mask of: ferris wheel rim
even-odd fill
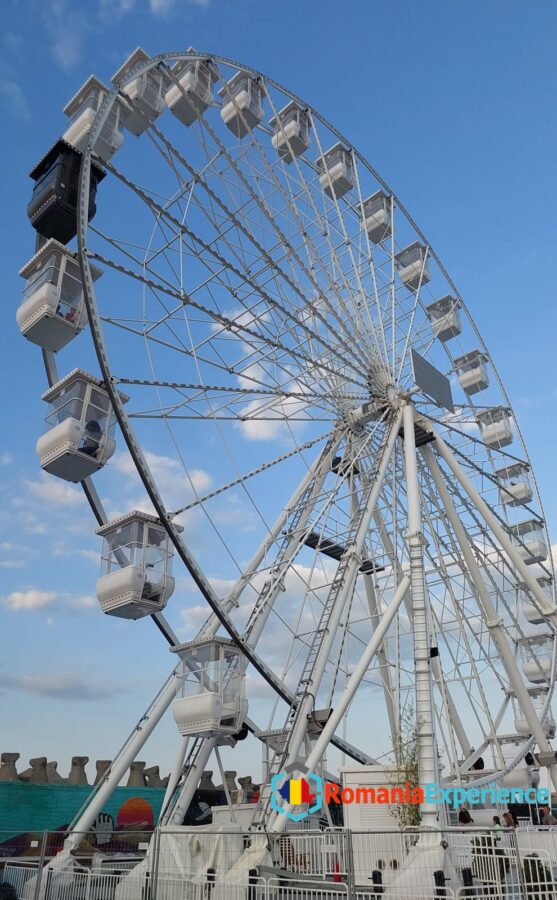
[[[435,249],[397,194],[352,142],[324,116],[297,94],[275,79],[255,68],[223,55],[198,51],[191,48],[186,51],[171,51],[151,56],[149,60],[138,64],[116,83],[115,88],[108,93],[106,99],[110,101],[110,109],[117,98],[121,88],[134,78],[161,64],[165,64],[170,60],[194,60],[219,62],[243,71],[263,80],[307,109],[341,141],[345,144],[380,185],[387,191],[398,208],[427,247],[429,253],[435,261],[447,282],[452,289],[477,338],[488,357],[500,391],[511,413],[524,456],[524,461],[528,464],[531,474],[537,502],[541,515],[541,521],[549,547],[549,537],[543,504],[536,477],[520,425],[494,360],[469,309],[456,285]],[[452,357],[445,344],[443,349],[452,363]],[[555,570],[552,561],[550,563],[554,582]],[[557,592],[554,584],[554,600],[557,599]],[[91,146],[92,134],[87,145]]]
[[[89,183],[85,184],[85,171],[92,158],[91,148],[94,142],[94,128],[100,129],[101,125],[100,121],[101,111],[99,111],[89,138],[89,142],[84,154],[80,179],[80,202],[78,216],[78,238],[80,262],[84,276],[85,298],[96,352],[114,407],[116,412],[119,399],[112,383],[111,370],[107,363],[106,372],[101,362],[93,328],[91,315],[93,306],[90,307],[91,296],[95,299],[95,292],[91,281],[87,279],[84,268],[89,265],[86,249],[86,238],[88,223],[84,217],[84,211],[87,205],[85,196],[81,193],[84,187],[88,188]],[[487,349],[473,319],[463,301],[460,294],[431,246],[419,228],[387,184],[344,136],[322,117],[319,113],[315,113],[318,119],[324,124],[351,148],[365,168],[369,170],[377,181],[388,190],[398,207],[412,225],[416,232],[426,243],[448,283],[454,290],[457,297],[480,341],[482,348]],[[249,67],[226,58],[211,54],[168,53],[150,59],[149,64],[145,64],[146,70],[161,62],[169,59],[190,58],[209,58],[261,76],[267,82],[310,109],[315,111],[289,90],[273,80]],[[225,629],[245,653],[245,646],[240,635],[232,624],[232,632],[217,611],[206,597],[211,607],[222,623]],[[500,391],[506,399],[511,410],[512,408],[503,385],[490,355],[490,362],[497,379]],[[149,496],[153,499],[144,477],[144,466],[134,458],[134,462]],[[515,424],[527,462],[530,463],[528,453],[521,434],[517,419],[514,417]],[[174,530],[167,518],[168,514],[161,515],[160,509],[156,509],[172,537]],[[127,444],[126,429],[130,427],[125,414],[121,422],[119,418],[119,424]],[[118,87],[105,98],[110,101],[105,111],[107,115],[118,92]],[[270,682],[254,660],[249,659],[255,667],[276,692],[280,694],[275,685]],[[543,509],[537,486],[535,488],[539,506],[543,516]],[[173,538],[174,544],[187,568],[189,568]],[[95,307],[94,313],[97,317],[97,323],[100,333],[100,321]],[[533,479],[535,484],[535,477],[533,469],[530,464]],[[547,537],[547,528],[544,517],[544,527]],[[288,698],[281,695],[287,702]],[[181,539],[176,536],[180,544]],[[96,299],[93,304],[96,308]],[[126,424],[122,425],[124,419]],[[158,505],[154,503],[155,509]]]

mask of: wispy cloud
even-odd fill
[[[110,25],[121,20],[126,15],[134,10],[136,6],[135,0],[99,0],[98,12],[99,18],[102,24]]]
[[[43,6],[42,19],[45,32],[51,53],[59,67],[68,72],[80,62],[85,36],[90,27],[87,19],[75,4],[68,3],[67,0],[53,0]]]
[[[84,502],[84,497],[82,491],[78,488],[72,485],[57,479],[50,478],[46,475],[42,475],[39,481],[25,481],[25,486],[31,495],[50,504],[59,504],[65,506],[75,506]]]
[[[106,686],[91,679],[77,676],[58,674],[42,674],[40,675],[26,675],[20,676],[0,675],[0,688],[23,691],[27,693],[67,700],[92,701],[109,698],[113,692]]]
[[[182,9],[186,6],[195,6],[203,8],[207,8],[211,5],[211,0],[149,0],[149,8],[152,13],[157,16],[167,16],[173,13],[175,10]]]
[[[0,79],[0,102],[7,112],[15,118],[22,120],[29,120],[31,117],[31,112],[23,90],[17,82],[6,79]]]
[[[171,457],[146,451],[144,455],[151,472],[165,501],[169,506],[175,508],[189,501],[196,494],[202,494],[211,487],[212,479],[209,473],[202,469],[192,469],[186,470],[180,461]],[[125,451],[116,455],[112,463],[112,468],[126,477],[126,483],[121,485],[120,492],[124,489],[135,494],[140,486],[139,478],[132,459]],[[128,503],[129,508],[136,508],[151,512],[152,508],[149,499],[144,499],[137,502],[130,496]],[[117,511],[111,510],[111,517],[115,516]]]
[[[2,451],[0,454],[0,466],[12,465],[14,461],[13,455],[8,451]]]
[[[97,598],[91,595],[82,595],[77,597],[72,601],[72,605],[76,608],[86,609],[90,609],[97,608],[98,604]]]

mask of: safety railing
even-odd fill
[[[111,852],[103,835],[99,842],[93,833],[74,843],[72,852],[61,850],[60,833],[34,836],[13,844],[14,856],[0,858],[0,881],[12,886],[15,900],[284,900],[331,900],[335,897],[349,897],[353,900],[457,900],[470,897],[500,897],[506,900],[557,900],[557,830],[541,828],[506,831],[472,828],[423,832],[415,831],[353,832],[341,829],[317,831],[293,830],[278,834],[162,829],[153,831],[148,840],[111,840]]]

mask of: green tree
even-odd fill
[[[408,784],[410,788],[419,786],[418,752],[419,742],[419,729],[413,705],[409,704],[401,714],[398,732],[396,736],[394,749],[395,767],[392,775],[391,786],[405,788]],[[420,825],[420,805],[413,803],[395,803],[390,806],[390,811],[401,829]]]

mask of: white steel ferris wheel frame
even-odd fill
[[[424,579],[425,552],[418,471],[427,471],[436,487],[487,626],[517,700],[533,735],[522,744],[515,759],[501,766],[500,775],[513,769],[535,743],[545,753],[552,752],[542,725],[549,708],[555,672],[555,652],[547,700],[539,718],[533,706],[505,630],[492,605],[470,539],[462,525],[437,457],[441,458],[471,506],[497,539],[511,567],[518,573],[539,606],[553,632],[557,632],[557,612],[514,547],[505,528],[464,473],[456,455],[435,429],[435,421],[415,410],[410,394],[399,394],[386,418],[390,433],[382,448],[382,457],[362,499],[360,523],[337,596],[326,623],[331,641],[358,571],[367,531],[372,521],[380,529],[380,513],[374,506],[398,435],[403,428],[408,524],[409,571],[402,574],[395,597],[381,617],[376,606],[377,627],[331,718],[307,760],[317,766],[329,740],[361,763],[372,759],[334,734],[335,730],[373,656],[382,654],[381,640],[401,603],[405,602],[414,631],[414,651],[421,782],[438,781],[435,714],[431,683],[435,679],[444,699],[446,712],[452,715],[462,748],[467,737],[437,663],[430,658],[430,637]],[[121,433],[153,507],[168,533],[176,551],[212,611],[199,636],[215,635],[221,625],[241,650],[245,658],[292,709],[292,727],[284,764],[294,764],[302,744],[313,699],[310,681],[303,695],[297,699],[255,650],[265,620],[262,615],[254,627],[254,641],[241,634],[230,615],[245,584],[260,563],[264,550],[261,546],[223,604],[174,525],[125,410],[112,375],[93,283],[87,241],[90,173],[94,145],[123,86],[154,67],[184,59],[214,61],[263,78],[257,71],[222,57],[193,52],[156,55],[133,69],[114,90],[107,94],[95,118],[82,160],[78,210],[78,246],[86,308],[97,358]],[[70,842],[88,828],[175,696],[175,672],[169,677],[81,813],[72,824]],[[162,821],[181,823],[204,767],[217,742],[209,739],[195,742],[193,750],[182,741],[165,800]],[[311,110],[391,196],[391,211],[396,204],[424,244],[466,314],[482,349],[484,344],[456,288],[428,241],[388,186],[351,144],[322,117]],[[285,508],[290,509],[329,467],[335,443],[330,441]],[[106,522],[106,515],[90,478],[81,484],[99,524]],[[322,642],[310,676],[318,683],[328,656],[327,643]],[[179,642],[161,612],[152,617],[171,645]],[[414,437],[415,425],[432,433],[434,442],[417,449]],[[45,364],[50,385],[57,380],[54,355],[44,352]],[[424,824],[435,822],[437,811],[424,804],[421,812]],[[300,99],[266,76],[264,81],[307,108]],[[285,815],[265,822],[270,829],[281,830],[287,822]],[[270,533],[278,535],[286,518],[282,512]],[[469,769],[482,751],[481,747],[466,755]],[[499,374],[491,363],[501,393],[510,408]],[[380,669],[387,698],[389,669]],[[371,579],[364,578],[369,599],[373,603]],[[182,772],[187,773],[176,797],[172,800]],[[551,766],[551,776],[557,789],[557,767]],[[391,547],[393,565],[397,563],[396,549]],[[258,728],[249,721],[250,728],[257,734]],[[482,784],[481,775],[472,783]],[[117,172],[109,162],[105,168]],[[524,459],[529,462],[523,441]]]

